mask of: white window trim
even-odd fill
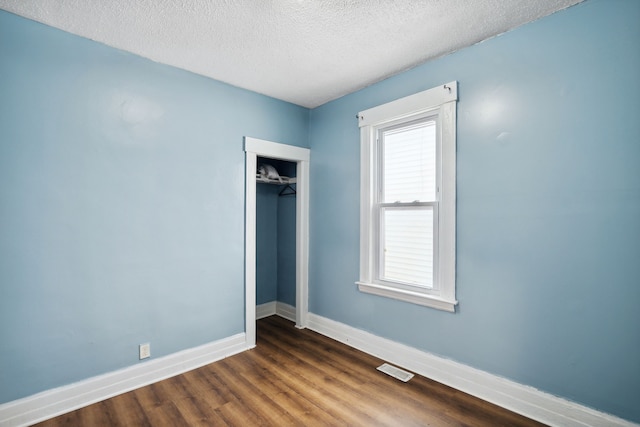
[[[449,83],[363,111],[358,114],[361,136],[361,193],[360,244],[360,280],[356,283],[360,291],[430,307],[455,313],[455,307],[458,303],[455,296],[456,184],[456,119],[457,81]],[[375,280],[376,265],[377,261],[375,240],[378,234],[373,216],[373,205],[375,188],[374,177],[376,141],[377,128],[395,121],[411,119],[429,112],[437,112],[439,118],[440,156],[439,174],[440,172],[439,205],[437,222],[438,232],[438,247],[436,252],[437,272],[437,291],[429,293],[416,292],[397,288],[380,283]]]

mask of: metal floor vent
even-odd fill
[[[391,376],[404,382],[407,382],[415,375],[411,373],[403,370],[394,366],[384,363],[376,369]]]

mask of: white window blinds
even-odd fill
[[[435,201],[436,197],[436,125],[434,120],[425,120],[410,125],[381,131],[383,165],[382,178],[383,182],[382,188],[383,194],[382,201],[387,203],[421,201]]]

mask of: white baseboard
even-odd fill
[[[276,301],[272,301],[267,303],[261,304],[256,306],[256,320],[260,319],[276,314]]]
[[[604,413],[498,376],[401,344],[317,315],[308,313],[308,328],[319,333],[403,368],[457,389],[540,422],[553,426],[571,427],[598,426],[621,426],[630,427],[639,425],[608,414]]]
[[[296,321],[296,310],[293,306],[286,304],[282,302],[276,302],[276,314],[282,317],[295,323]]]
[[[296,322],[296,310],[293,306],[277,301],[274,301],[262,304],[256,306],[256,320],[264,318],[273,315],[277,315],[293,322]]]
[[[7,427],[27,426],[80,408],[141,387],[197,368],[249,349],[244,332],[230,337],[155,359],[151,359],[132,366],[65,386],[45,391],[37,394],[0,405],[0,426]]]

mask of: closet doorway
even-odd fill
[[[255,346],[256,338],[256,229],[256,195],[257,183],[256,179],[259,165],[258,158],[265,158],[295,163],[296,190],[295,201],[295,323],[297,328],[303,328],[307,327],[308,301],[308,216],[309,194],[309,165],[310,153],[309,149],[272,142],[249,137],[245,137],[245,205],[246,209],[245,216],[245,326],[247,345],[250,348]],[[286,187],[282,189],[288,191]]]

